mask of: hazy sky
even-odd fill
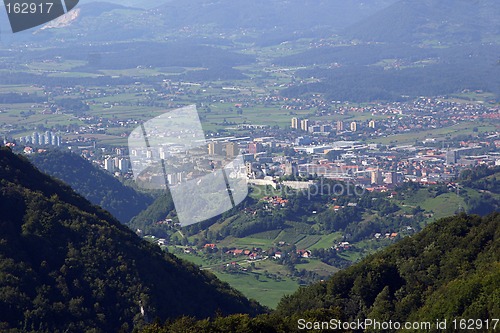
[[[152,8],[159,5],[175,0],[80,0],[80,4],[84,4],[98,1],[101,2],[105,2],[114,3],[126,6],[130,6],[142,8]]]

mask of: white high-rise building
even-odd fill
[[[178,183],[179,181],[177,175],[178,174],[173,173],[175,174],[168,174],[167,176],[167,180],[169,185],[174,185]]]
[[[104,169],[108,171],[109,172],[114,172],[115,170],[114,163],[114,159],[109,157],[105,159],[104,164]]]
[[[301,129],[301,130],[306,131],[308,131],[309,125],[309,120],[307,119],[303,119],[303,121],[302,119],[300,123]]]
[[[49,131],[47,131],[45,132],[44,143],[46,145],[51,145],[52,143],[52,141],[53,133]]]
[[[356,132],[357,130],[357,123],[354,121],[350,123],[350,128],[351,132]]]
[[[119,160],[119,164],[118,167],[120,171],[124,173],[128,172],[130,168],[130,164],[128,159],[122,158]]]
[[[31,139],[32,144],[37,145],[41,144],[40,143],[40,136],[38,132],[33,132],[32,137],[32,141]]]

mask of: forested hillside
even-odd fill
[[[500,212],[482,217],[463,214],[443,219],[431,225],[415,236],[406,238],[400,242],[334,275],[330,280],[300,289],[297,293],[283,298],[277,310],[270,315],[263,315],[253,319],[245,315],[235,315],[210,321],[197,321],[187,318],[163,326],[154,324],[142,332],[185,332],[189,331],[208,332],[299,332],[297,320],[318,321],[337,319],[347,322],[367,319],[398,322],[414,321],[435,323],[437,319],[451,321],[457,318],[474,318],[491,321],[500,317]],[[457,331],[450,323],[446,332]],[[486,331],[484,323],[483,328],[476,331]],[[434,332],[441,331],[434,328]],[[315,330],[321,332],[328,330]]]
[[[153,198],[146,194],[138,192],[132,188],[124,185],[109,173],[91,164],[92,163],[77,155],[69,152],[62,152],[57,150],[54,150],[43,153],[33,155],[30,159],[34,165],[42,171],[70,185],[73,189],[91,202],[102,207],[123,223],[127,223],[135,216],[145,209],[153,202]]]
[[[362,22],[346,29],[345,33],[353,37],[368,41],[410,43],[433,43],[438,42],[443,44],[454,43],[465,43],[473,41],[494,39],[500,27],[498,16],[500,12],[500,4],[494,0],[469,1],[465,0],[401,0],[373,15]]]
[[[161,251],[158,247],[141,240],[134,234],[105,211],[93,205],[62,183],[41,173],[23,158],[15,155],[7,148],[0,148],[0,292],[0,332],[127,332],[149,320],[174,318],[183,315],[205,318],[216,314],[247,313],[253,314],[263,311],[261,307],[251,302],[212,275],[201,271],[197,267]]]
[[[500,213],[495,213],[484,218],[476,216],[461,215],[443,219],[429,226],[414,237],[408,237],[378,254],[368,257],[362,262],[336,274],[326,283],[302,289],[294,295],[284,298],[277,312],[282,314],[319,308],[340,308],[343,319],[386,318],[403,321],[411,318],[428,319],[460,317],[497,318],[500,314],[500,288]]]

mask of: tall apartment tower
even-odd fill
[[[256,154],[262,151],[262,144],[260,143],[251,142],[248,146],[248,153],[251,154]]]
[[[233,142],[230,142],[226,144],[226,156],[229,157],[234,157],[238,155],[239,153],[239,148],[237,143]]]
[[[217,155],[222,155],[223,151],[223,145],[219,142],[209,142],[208,145],[208,154],[212,156]]]
[[[449,165],[456,164],[458,159],[458,155],[456,150],[451,150],[446,152],[446,164]]]
[[[109,172],[114,172],[115,170],[115,166],[114,159],[109,157],[105,159],[104,164],[104,168]]]
[[[356,132],[357,130],[357,123],[354,121],[350,123],[350,128],[351,132]]]
[[[299,121],[299,119],[295,117],[294,116],[291,120],[291,128],[294,129],[298,129]]]
[[[371,183],[374,184],[380,185],[383,181],[382,172],[378,169],[373,171],[372,170],[371,177]]]
[[[119,167],[118,165],[119,170],[125,173],[129,171],[130,167],[130,165],[129,160],[124,158],[120,158],[119,161]]]
[[[337,121],[336,125],[336,129],[338,132],[343,131],[344,131],[344,125],[343,121],[339,120],[340,121]]]
[[[301,130],[306,131],[308,131],[309,125],[309,121],[308,119],[304,119],[302,120],[301,120],[300,124]]]

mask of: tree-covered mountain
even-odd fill
[[[469,213],[485,215],[485,212],[500,211],[500,202],[499,198],[500,194],[500,166],[493,168],[489,168],[485,166],[480,166],[473,169],[468,169],[463,171],[460,176],[459,179],[462,185],[477,190],[480,196],[471,196],[466,193],[466,202],[469,207]]]
[[[414,237],[409,237],[379,253],[367,258],[362,262],[336,274],[327,282],[302,289],[294,295],[284,298],[278,308],[278,313],[284,314],[321,308],[329,309],[338,308],[342,314],[342,319],[349,320],[368,318],[382,320],[386,318],[402,321],[414,319],[422,320],[451,319],[455,317],[487,319],[498,318],[500,312],[500,213],[494,213],[483,218],[477,216],[464,214],[443,219],[429,226]]]
[[[352,101],[402,100],[422,96],[435,96],[459,93],[464,90],[481,90],[493,93],[499,98],[500,92],[498,57],[500,46],[498,36],[500,32],[500,2],[493,0],[472,1],[460,0],[401,0],[343,30],[340,34],[346,40],[357,40],[356,45],[345,45],[312,49],[299,53],[275,59],[274,63],[283,66],[306,66],[310,68],[296,73],[302,78],[316,78],[321,82],[293,86],[283,92],[286,97],[308,94],[323,93],[331,100]]]
[[[324,1],[282,0],[269,1],[261,0],[248,1],[242,0],[218,0],[214,1],[200,0],[188,0],[186,1],[171,1],[155,9],[156,15],[162,15],[168,26],[216,25],[220,28],[229,29],[250,29],[258,31],[279,29],[288,32],[306,30],[323,26],[338,28],[346,26],[362,19],[395,2],[394,0],[351,1],[333,0]]]
[[[481,0],[477,1],[463,0],[401,0],[366,19],[348,28],[344,33],[349,36],[367,41],[406,43],[411,44],[424,42],[429,43],[439,43],[445,45],[483,41],[484,42],[498,41],[498,36],[500,32],[500,22],[498,18],[500,14],[500,3],[495,0]]]
[[[92,203],[100,206],[111,213],[116,218],[123,223],[127,223],[135,216],[145,209],[153,202],[153,198],[130,187],[126,186],[110,174],[94,165],[82,157],[73,153],[56,150],[51,150],[46,152],[32,155],[30,159],[33,164],[43,172],[63,181],[71,186],[74,190]]]
[[[256,313],[263,310],[256,304],[249,301],[238,292],[196,267],[161,251],[158,247],[141,240],[132,232],[113,218],[110,214],[76,194],[70,187],[40,172],[25,159],[14,154],[8,148],[0,148],[0,284],[0,331],[5,332],[126,332],[148,320],[174,318],[181,315],[187,315],[202,318],[222,313]]]
[[[337,69],[331,69],[317,68],[301,71],[297,74],[303,78],[316,77],[319,82],[294,86],[283,90],[282,95],[286,97],[306,95],[317,93],[325,94],[330,100],[365,102],[363,101],[402,101],[421,96],[444,96],[461,92],[465,90],[481,90],[495,94],[497,99],[500,99],[500,67],[497,63],[498,46],[477,47],[473,52],[474,46],[450,49],[448,53],[454,52],[464,57],[460,59],[440,58],[433,64],[418,66],[419,61],[401,60],[408,63],[408,67],[402,68],[386,69],[372,63],[371,65],[347,65]],[[403,53],[395,53],[395,58],[399,57]],[[352,57],[356,58],[357,54],[353,52]],[[482,49],[486,52],[477,52]],[[308,59],[305,55],[302,59]],[[330,61],[336,61],[334,57]]]
[[[37,41],[64,37],[67,42],[75,42],[79,44],[83,41],[129,41],[133,39],[151,38],[155,39],[171,32],[204,31],[201,35],[215,31],[237,31],[246,30],[258,33],[256,35],[244,37],[248,40],[257,41],[270,37],[285,40],[296,39],[306,35],[312,31],[325,31],[340,30],[364,19],[398,0],[377,0],[367,1],[355,0],[347,1],[341,0],[315,1],[290,0],[292,1],[278,0],[271,1],[259,0],[248,1],[240,0],[219,0],[149,1],[128,0],[124,1],[86,1],[82,0],[74,10],[74,17],[59,28],[43,29],[39,27],[32,29],[18,37],[7,36],[7,41],[32,40],[35,32]],[[8,23],[1,24],[8,30]]]
[[[477,331],[493,331],[491,326],[486,330],[486,320],[491,323],[500,316],[500,213],[496,212],[485,217],[464,214],[442,219],[417,234],[365,259],[361,262],[337,273],[327,281],[302,288],[293,295],[284,297],[275,312],[252,319],[246,315],[234,315],[209,321],[200,321],[184,318],[163,326],[153,325],[142,331],[146,333],[181,332],[193,331],[205,332],[300,332],[299,318],[309,322],[329,322],[333,319],[345,322],[365,322],[365,318],[380,322],[431,322],[431,332],[459,332],[460,320],[453,326],[453,319],[474,318],[483,322],[474,324]],[[448,321],[447,330],[436,329],[436,319]],[[363,329],[342,331],[375,331],[372,326]],[[316,332],[329,331],[324,326]],[[396,330],[388,329],[383,332],[392,332]]]
[[[156,222],[164,220],[169,217],[169,213],[173,215],[175,213],[175,209],[173,201],[169,192],[161,194],[156,198],[154,202],[132,219],[128,224],[129,227],[134,230],[138,229],[143,230],[144,234],[159,236],[164,237],[164,230],[161,228],[155,225]]]

